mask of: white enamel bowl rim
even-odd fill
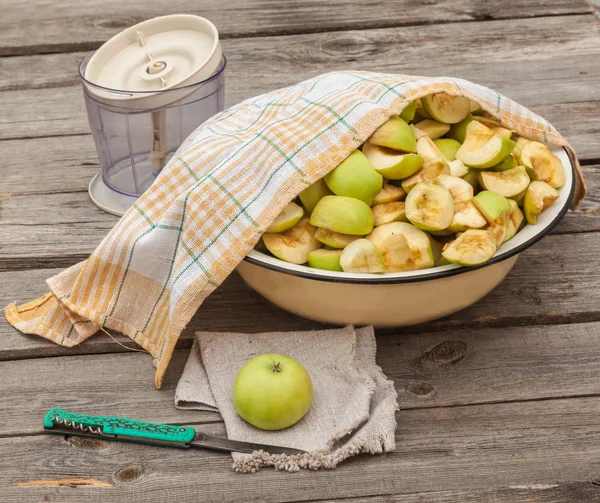
[[[541,214],[536,225],[527,225],[510,240],[502,245],[494,257],[484,264],[473,267],[465,267],[453,264],[415,271],[378,274],[337,272],[311,268],[307,266],[289,263],[255,250],[251,251],[244,260],[252,264],[283,273],[319,281],[360,284],[366,284],[405,283],[430,280],[457,275],[493,265],[520,253],[540,240],[556,226],[568,210],[574,194],[575,184],[575,168],[564,147],[548,146],[560,159],[564,168],[566,181],[564,186],[559,189],[559,199],[549,208]]]

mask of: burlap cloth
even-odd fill
[[[394,450],[396,421],[397,397],[393,382],[387,379],[375,361],[376,344],[372,326],[356,329],[350,326],[345,328],[317,331],[250,334],[203,332],[197,333],[189,358],[177,388],[175,398],[176,408],[219,411],[223,418],[229,439],[290,447],[305,450],[307,454],[292,456],[257,453],[249,454],[233,453],[234,467],[239,472],[254,472],[265,465],[288,471],[297,471],[301,468],[312,469],[332,469],[345,459],[360,453],[375,454]],[[266,353],[279,353],[299,361],[307,370],[313,383],[313,402],[309,411],[303,419],[288,429],[277,431],[263,431],[253,427],[240,418],[235,411],[232,399],[233,384],[238,371],[252,357]]]
[[[453,95],[463,95],[480,103],[485,111],[499,119],[503,125],[529,138],[565,147],[576,168],[576,191],[573,207],[577,206],[587,191],[573,148],[547,121],[520,105],[492,90],[461,79],[442,77],[437,78],[360,72],[336,72],[322,75],[290,87],[247,100],[213,117],[199,127],[183,144],[150,188],[121,219],[86,260],[47,280],[51,292],[27,304],[8,306],[5,311],[7,320],[24,333],[37,334],[68,347],[81,343],[103,327],[122,332],[151,353],[156,370],[155,383],[159,387],[181,332],[210,293],[233,271],[288,202],[305,188],[331,171],[392,115],[400,113],[412,100],[430,93],[443,92]]]

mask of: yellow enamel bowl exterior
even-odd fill
[[[552,147],[553,152],[560,158],[565,170],[566,184],[559,190],[560,198],[547,210],[541,214],[536,225],[527,225],[512,239],[501,246],[492,260],[480,266],[467,268],[453,264],[419,271],[379,274],[366,274],[325,271],[288,263],[254,250],[239,265],[237,270],[247,284],[268,300],[288,311],[312,320],[341,325],[350,324],[386,327],[413,325],[446,316],[467,307],[482,298],[500,283],[517,261],[518,254],[538,241],[558,223],[567,211],[574,193],[574,168],[564,149]]]

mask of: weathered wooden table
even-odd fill
[[[600,25],[585,0],[352,1],[187,0],[21,1],[0,1],[0,181],[0,307],[15,300],[26,301],[46,291],[44,279],[87,256],[117,219],[97,209],[88,199],[87,184],[99,169],[76,72],[77,61],[119,30],[149,17],[185,11],[209,17],[220,28],[227,60],[227,104],[334,69],[364,69],[388,72],[461,76],[503,92],[547,118],[574,144],[584,167],[591,192],[579,211],[568,214],[552,235],[524,253],[507,279],[484,300],[456,315],[422,326],[378,333],[378,359],[386,374],[395,380],[402,410],[398,412],[397,449],[393,454],[353,459],[331,472],[278,473],[268,469],[249,476],[233,474],[229,456],[203,451],[191,452],[50,436],[41,432],[41,417],[52,405],[89,413],[105,413],[194,426],[215,434],[224,434],[218,414],[176,411],[172,396],[196,329],[255,331],[309,328],[317,325],[290,315],[268,304],[233,275],[205,304],[184,333],[162,390],[155,390],[149,355],[126,352],[105,335],[98,335],[77,348],[66,349],[32,336],[21,335],[0,319],[0,501],[157,502],[280,500],[294,501],[346,499],[367,502],[600,502],[600,419],[600,105]]]

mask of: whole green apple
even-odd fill
[[[264,430],[278,430],[290,427],[304,417],[310,407],[312,400],[312,383],[309,375],[302,365],[289,357],[277,354],[265,354],[253,358],[244,365],[237,375],[234,383],[233,394],[234,407],[239,415],[251,425]]]

